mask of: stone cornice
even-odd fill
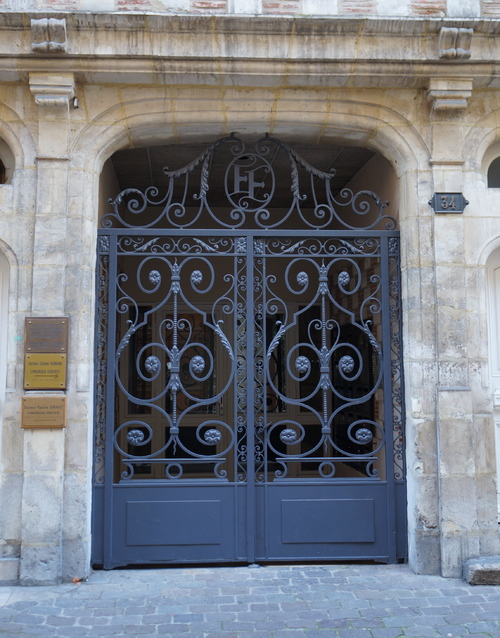
[[[71,13],[56,10],[52,12],[0,12],[0,28],[26,30],[29,26],[29,20],[47,18],[66,19],[68,28],[93,31],[97,29],[130,31],[167,32],[178,33],[183,31],[191,34],[200,29],[217,33],[284,34],[337,34],[376,35],[439,36],[442,28],[474,29],[474,33],[496,36],[500,34],[500,20],[496,18],[463,18],[379,17],[323,16],[283,16],[212,15],[143,12],[137,13],[128,12],[116,13],[78,11]]]
[[[206,16],[149,14],[50,13],[66,20],[67,37],[65,54],[33,53],[29,24],[32,17],[40,19],[43,14],[0,13],[0,82],[26,82],[30,73],[41,73],[49,68],[55,73],[74,73],[78,82],[134,84],[169,83],[218,85],[223,84],[282,86],[426,88],[430,78],[473,78],[473,88],[497,88],[500,83],[500,22],[496,20],[425,19],[291,18],[232,16]],[[443,29],[472,30],[470,41],[470,57],[441,57],[440,40]]]
[[[368,61],[353,62],[335,61],[288,62],[277,59],[235,61],[231,59],[166,58],[161,60],[143,57],[118,58],[109,56],[100,58],[79,57],[50,58],[50,68],[56,73],[74,73],[77,83],[133,85],[150,85],[159,84],[221,86],[263,86],[271,88],[372,88],[401,88],[428,89],[429,79],[436,76],[445,80],[448,71],[451,79],[462,76],[473,77],[473,85],[475,89],[500,87],[500,65],[483,63],[456,66],[452,69],[442,67],[439,63],[379,62],[375,63]],[[27,83],[30,73],[41,73],[47,70],[47,62],[39,55],[36,60],[19,58],[4,59],[0,57],[0,82],[15,83]]]

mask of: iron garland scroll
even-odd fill
[[[340,464],[366,477],[377,478],[381,451],[391,433],[397,456],[402,448],[400,311],[399,306],[399,251],[395,219],[385,214],[386,204],[371,191],[353,192],[343,187],[335,194],[330,185],[335,173],[318,170],[282,141],[266,136],[248,150],[243,141],[233,135],[216,141],[187,166],[174,171],[164,169],[168,187],[163,194],[154,186],[143,191],[126,188],[111,202],[114,211],[103,218],[102,228],[149,231],[149,235],[120,235],[118,245],[120,254],[137,260],[135,287],[143,296],[124,290],[125,275],[121,276],[117,313],[129,312],[126,328],[117,346],[115,370],[116,385],[137,408],[134,419],[124,418],[115,429],[115,446],[128,469],[122,478],[131,478],[139,465],[162,464],[163,478],[180,479],[190,464],[212,462],[214,477],[227,479],[227,471],[218,469],[217,462],[234,453],[234,480],[245,480],[246,449],[243,443],[246,413],[245,384],[252,384],[256,438],[253,450],[257,481],[285,479],[292,465],[327,480],[336,476]],[[189,415],[209,413],[234,383],[233,410],[236,429],[227,416],[198,418],[194,447],[182,440],[182,423]],[[137,394],[120,379],[120,361],[138,335],[142,335],[134,363],[143,390]],[[253,236],[254,280],[254,312],[247,312],[248,290],[244,265],[247,255],[247,238],[237,234],[240,229]],[[144,299],[157,293],[168,280],[168,290],[147,307],[161,308],[165,318],[154,335],[144,327],[154,312],[139,309]],[[214,272],[228,254],[235,260],[223,295],[214,295]],[[205,334],[201,341],[179,340],[179,328],[193,333],[194,323],[182,316],[181,307],[193,309]],[[228,362],[229,376],[215,382],[217,364],[205,341],[208,333]],[[168,436],[155,447],[152,424],[138,414],[145,411],[160,415]],[[385,317],[391,316],[391,344],[382,344]],[[247,357],[254,357],[255,379],[247,379],[244,371]],[[206,382],[201,396],[193,396],[188,386],[201,380]],[[289,183],[286,206],[282,190],[277,203],[277,184]],[[244,321],[253,321],[254,344],[246,343],[248,328]],[[383,291],[382,270],[390,272],[389,294]],[[212,165],[225,163],[224,175],[213,175]],[[215,446],[211,455],[200,454],[200,444]],[[179,374],[179,360],[187,357],[184,378]],[[180,396],[185,404],[174,399],[166,406],[164,396]],[[287,236],[272,236],[272,231],[287,231]],[[158,231],[167,229],[174,232],[169,238]],[[127,449],[119,437],[126,431]],[[194,263],[193,256],[204,263],[203,269]],[[217,237],[217,230],[226,232],[225,238]],[[211,202],[211,193],[217,193],[217,202]],[[234,314],[233,328],[227,332]]]

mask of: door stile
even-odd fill
[[[397,559],[396,550],[396,499],[394,481],[394,450],[393,431],[392,372],[391,339],[390,273],[389,268],[389,250],[390,240],[395,239],[386,235],[380,238],[381,250],[381,280],[382,292],[381,296],[382,306],[382,338],[384,375],[383,379],[384,397],[384,420],[385,454],[387,494],[387,523],[388,559],[390,563],[395,563]]]
[[[116,288],[118,263],[117,256],[117,238],[116,234],[110,234],[108,302],[108,323],[107,340],[106,411],[105,460],[104,491],[104,504],[103,519],[104,527],[103,550],[103,565],[105,569],[113,568],[113,527],[114,523],[113,510],[113,485],[114,463],[114,429],[115,407],[115,362],[116,340]]]
[[[255,400],[254,383],[249,381],[255,377],[254,334],[254,281],[253,236],[249,235],[246,239],[247,244],[246,257],[246,289],[247,293],[246,304],[246,358],[247,396],[246,402],[247,412],[246,418],[247,436],[247,473],[246,500],[247,508],[246,512],[247,520],[247,561],[252,564],[255,560],[255,547],[256,533],[255,508],[256,504],[255,493]]]

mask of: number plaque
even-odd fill
[[[444,213],[459,214],[463,213],[465,206],[470,203],[464,197],[462,193],[435,193],[433,197],[429,202],[429,205],[434,209],[435,213]]]

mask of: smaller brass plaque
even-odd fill
[[[33,389],[37,390],[48,389],[66,389],[67,354],[34,353],[25,355],[24,376],[24,389]]]
[[[25,321],[25,353],[66,353],[68,340],[68,325],[69,321],[68,317],[27,317]]]
[[[21,428],[62,428],[66,427],[66,396],[60,396],[42,397],[31,396],[22,398],[21,423]]]

